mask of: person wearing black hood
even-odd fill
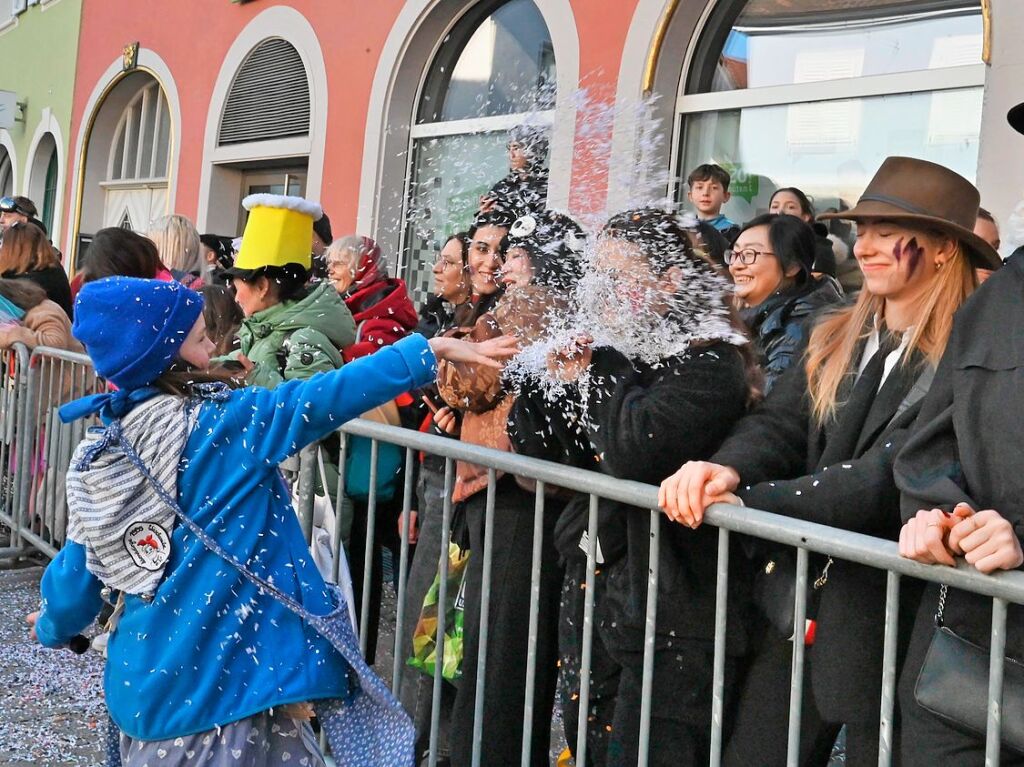
[[[481,765],[520,765],[527,658],[531,651],[536,654],[531,752],[531,764],[547,764],[550,744],[550,728],[557,673],[557,610],[562,575],[551,532],[563,502],[549,496],[545,510],[540,571],[539,633],[533,645],[524,629],[530,622],[531,567],[534,538],[535,486],[498,471],[494,497],[490,578],[492,586],[487,603],[487,646],[481,647],[485,521],[488,473],[483,467],[458,462],[452,501],[461,507],[471,551],[464,584],[464,628],[462,674],[452,713],[451,764],[457,767],[471,764],[478,657],[486,651],[485,702],[486,719],[482,724]],[[501,334],[514,335],[521,343],[545,337],[552,319],[564,310],[566,295],[581,273],[579,255],[585,240],[581,228],[565,215],[547,212],[518,218],[508,231],[508,249],[500,274],[506,290],[491,313],[480,316],[467,338],[480,341]],[[438,388],[446,403],[462,412],[461,441],[511,452],[507,418],[516,397],[505,377],[476,366],[449,365],[439,369]]]
[[[774,382],[802,352],[810,322],[822,308],[840,304],[843,300],[832,279],[814,279],[811,275],[815,254],[814,233],[801,219],[788,215],[764,214],[746,223],[726,257],[742,319],[757,345],[765,378],[764,390],[767,395]]]
[[[492,210],[503,210],[512,214],[513,218],[524,215],[542,213],[547,206],[548,186],[548,171],[546,166],[548,151],[548,142],[546,129],[534,126],[521,125],[512,129],[507,146],[509,155],[509,173],[494,185],[488,193],[481,198],[480,212],[485,213]]]
[[[599,340],[584,336],[546,355],[546,370],[563,388],[541,386],[521,392],[512,413],[513,441],[517,452],[601,472],[620,479],[651,483],[680,457],[711,455],[757,394],[757,369],[730,305],[727,279],[696,250],[696,223],[651,207],[614,215],[603,228],[581,285],[576,327],[589,329]],[[555,544],[566,568],[558,623],[563,713],[567,740],[579,764],[585,763],[575,746],[581,718],[586,732],[586,765],[617,767],[637,765],[652,513],[609,500],[599,501],[589,710],[578,710],[587,552],[594,531],[588,530],[589,497],[578,494],[569,501],[554,530]],[[708,764],[717,557],[707,552],[718,533],[675,530],[663,517],[655,517],[661,534],[652,716],[648,765]],[[745,623],[735,609],[741,600],[730,598],[725,696],[731,698],[736,656],[746,648]],[[730,590],[744,588],[739,574],[730,579]]]

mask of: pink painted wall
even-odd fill
[[[239,5],[223,0],[196,0],[168,3],[142,3],[135,0],[84,0],[72,119],[71,144],[74,148],[85,114],[86,101],[106,69],[119,57],[124,46],[135,41],[158,54],[171,70],[177,87],[181,112],[180,160],[176,180],[176,212],[195,218],[197,214],[204,134],[211,94],[224,57],[235,38],[252,18],[272,5],[262,0]],[[324,57],[328,80],[328,130],[321,200],[338,232],[355,226],[367,106],[380,51],[402,6],[400,0],[361,2],[354,0],[288,0],[287,4],[304,15],[316,31]],[[602,99],[614,99],[619,60],[634,7],[633,0],[597,3],[593,0],[572,0],[580,37],[581,83]],[[585,191],[575,193],[571,206],[576,211],[603,204],[606,184],[600,171],[608,159],[592,146],[578,146],[574,164],[574,185]],[[69,174],[66,210],[71,221],[75,179]]]

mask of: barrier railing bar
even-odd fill
[[[801,547],[797,552],[794,607],[792,668],[788,733],[787,767],[800,767],[800,741],[804,671],[806,623],[806,608],[808,569],[808,551]]]
[[[993,598],[990,650],[990,663],[988,697],[988,711],[986,733],[986,744],[985,767],[998,767],[1000,762],[1002,706],[1007,614],[1007,603],[1004,599]]]
[[[650,519],[648,581],[647,585],[641,696],[640,724],[638,750],[638,767],[647,767],[649,755],[652,694],[656,645],[656,635],[658,588],[660,569],[660,530],[661,514],[651,509]]]
[[[530,616],[528,634],[528,647],[533,648],[537,647],[539,633],[540,583],[541,561],[543,542],[545,499],[544,482],[537,482],[535,490],[535,504],[532,557]],[[536,652],[529,652],[527,658],[526,678],[524,704],[522,749],[521,754],[521,767],[530,767],[535,695]]]
[[[371,439],[370,466],[368,490],[368,498],[366,514],[366,537],[364,549],[363,572],[362,577],[363,581],[360,610],[360,649],[365,659],[367,651],[369,633],[369,620],[371,599],[372,579],[374,563],[376,510],[376,486],[378,474],[378,455],[379,447],[377,439]]]
[[[302,449],[299,456],[299,469],[297,473],[297,477],[298,519],[303,537],[308,546],[312,544],[316,477],[318,473],[318,461],[319,445],[315,443]]]
[[[452,495],[454,479],[454,465],[452,457],[445,457],[444,498],[442,508],[441,545],[438,568],[439,578],[437,627],[436,632],[434,674],[432,697],[428,767],[437,767],[439,741],[444,659],[444,635],[446,628],[447,582],[448,576],[450,531],[452,507]]]
[[[488,477],[485,512],[480,615],[479,620],[477,671],[474,705],[473,734],[471,763],[472,767],[479,767],[481,758],[483,721],[486,690],[486,675],[489,635],[489,608],[492,577],[493,547],[493,533],[496,493],[496,473],[494,469],[488,469]]]
[[[730,532],[720,528],[718,538],[718,549],[716,595],[716,612],[714,642],[710,760],[711,767],[717,767],[721,764],[724,715],[724,689],[725,677],[727,614],[726,608],[728,597]]]
[[[963,561],[953,568],[922,564],[899,556],[897,543],[862,534],[786,517],[754,509],[715,503],[705,512],[705,522],[731,531],[877,568],[895,571],[902,575],[939,583],[1024,605],[1024,572],[1007,571],[985,575]],[[657,508],[657,487],[515,454],[503,452],[374,422],[361,420],[350,422],[341,428],[346,433],[380,439],[397,445],[492,467],[499,471],[536,479],[587,495],[591,494],[644,509]]]
[[[590,494],[587,532],[588,536],[586,572],[584,592],[584,607],[582,643],[579,676],[580,689],[578,703],[577,751],[575,755],[576,764],[587,765],[586,759],[589,712],[590,678],[592,659],[594,598],[596,574],[596,556],[599,532],[598,527],[598,517],[599,499],[596,494]]]
[[[891,764],[894,732],[895,691],[897,678],[896,668],[897,654],[900,576],[892,572],[888,572],[887,577],[882,682],[882,691],[880,711],[879,752],[879,767],[887,767]]]
[[[402,659],[404,652],[404,641],[403,630],[405,623],[405,607],[409,561],[414,470],[415,466],[414,450],[407,448],[406,453],[402,513],[403,522],[401,531],[395,640],[393,658],[392,693],[397,696],[399,693],[404,665]]]
[[[341,583],[341,568],[342,554],[344,546],[342,524],[345,478],[345,471],[348,446],[348,439],[346,434],[340,433],[340,448],[338,464],[338,479],[334,495],[335,523],[332,545],[332,550],[335,554],[333,565],[334,584]]]

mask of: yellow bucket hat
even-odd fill
[[[311,265],[313,222],[321,218],[323,213],[319,204],[297,197],[267,194],[253,194],[242,200],[243,207],[249,211],[240,249],[233,267],[236,271],[250,271],[266,267],[281,267],[293,264],[309,270]]]

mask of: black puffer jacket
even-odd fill
[[[609,347],[595,349],[590,370],[592,384],[583,405],[587,418],[578,421],[582,403],[545,397],[539,390],[521,392],[510,414],[509,434],[516,452],[602,472],[617,478],[656,484],[687,461],[705,459],[716,449],[745,410],[748,393],[745,366],[739,349],[720,341],[693,352],[664,360],[655,368],[629,359]],[[717,530],[708,526],[693,531],[658,515],[661,528],[658,633],[686,639],[711,640],[714,633]],[[611,500],[600,500],[598,543],[608,591],[598,597],[619,606],[618,631],[632,646],[642,646],[648,573],[651,513]],[[568,503],[555,528],[555,543],[564,561],[578,561],[586,558],[579,542],[588,522],[589,497],[579,494]],[[729,602],[729,652],[742,652],[746,642],[743,591],[749,587],[739,572],[730,581],[730,590],[736,592]]]
[[[783,373],[803,351],[814,319],[826,307],[840,305],[844,300],[840,289],[833,278],[821,278],[796,286],[787,291],[775,294],[757,306],[741,310],[740,315],[758,349],[765,378],[765,394],[769,392],[777,377]]]

